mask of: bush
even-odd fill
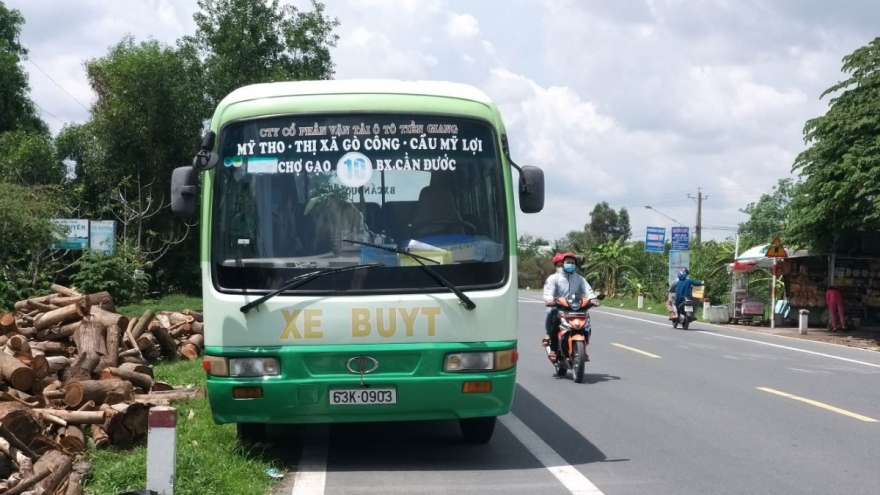
[[[103,291],[109,292],[117,305],[123,305],[142,300],[148,286],[149,276],[145,274],[137,274],[136,270],[141,268],[137,260],[134,250],[129,246],[117,243],[116,248],[112,254],[106,254],[101,251],[87,249],[74,265],[77,271],[70,279],[73,284],[81,293],[91,293]]]

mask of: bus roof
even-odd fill
[[[235,90],[221,101],[220,106],[256,99],[301,95],[364,94],[412,95],[447,97],[468,100],[485,104],[492,104],[491,99],[482,91],[467,84],[444,81],[374,79],[373,79],[345,79],[341,80],[317,80],[264,83],[245,86]]]

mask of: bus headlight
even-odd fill
[[[508,350],[492,352],[473,352],[453,353],[446,355],[444,366],[444,371],[450,372],[463,371],[500,370],[511,369],[518,359],[518,354],[516,349],[508,349]]]
[[[278,360],[274,358],[231,358],[229,361],[229,376],[234,377],[251,377],[280,375],[280,368]]]

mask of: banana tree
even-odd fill
[[[632,265],[632,245],[625,242],[623,238],[614,240],[595,245],[587,252],[586,259],[582,267],[588,279],[599,279],[599,286],[604,285],[604,289],[609,297],[615,297],[621,277],[625,273],[635,274],[635,270]]]

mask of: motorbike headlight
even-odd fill
[[[247,377],[272,376],[280,374],[280,368],[278,360],[274,358],[233,358],[229,360],[229,376],[236,377]]]

